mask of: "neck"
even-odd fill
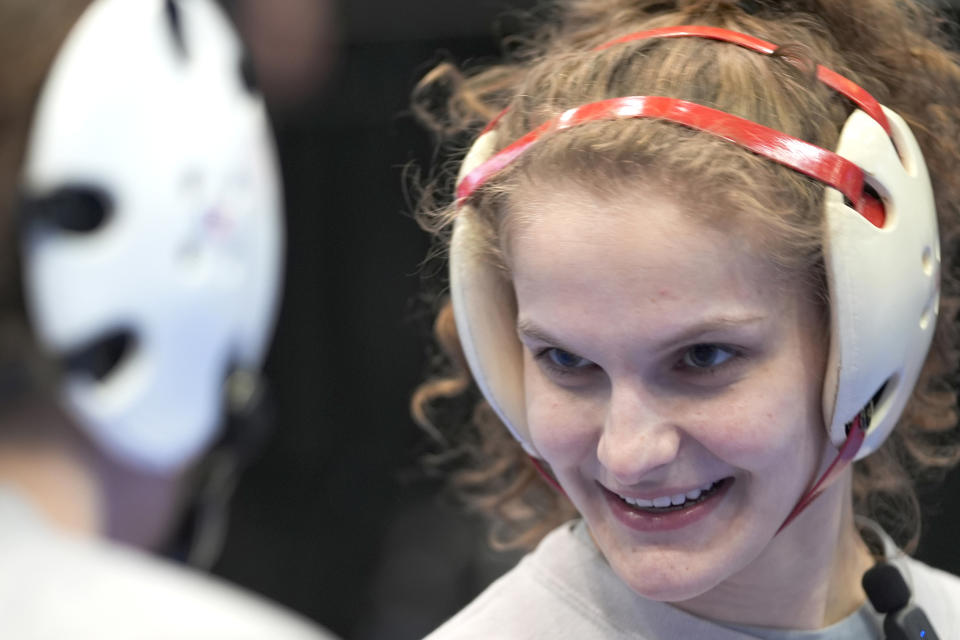
[[[711,590],[691,600],[677,604],[680,608],[705,618],[755,626],[796,629],[819,629],[839,621],[856,611],[867,600],[859,582],[863,574],[873,563],[871,555],[859,536],[854,523],[851,490],[851,472],[849,468],[841,478],[822,494],[793,522],[770,542],[761,555],[742,571]]]
[[[44,443],[13,443],[0,446],[0,483],[12,486],[26,498],[42,517],[58,529],[80,536],[96,536],[104,529],[105,521],[100,489],[94,475],[78,456],[67,447],[54,442]]]
[[[92,444],[52,405],[34,405],[12,414],[0,428],[8,437],[0,442],[0,483],[10,485],[26,497],[47,521],[59,529],[78,535],[107,537],[116,541],[139,547],[154,548],[163,542],[175,520],[182,496],[177,472],[151,473],[114,459]]]

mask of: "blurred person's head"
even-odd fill
[[[152,547],[164,542],[197,495],[211,499],[198,485],[225,486],[258,433],[257,407],[262,391],[258,375],[278,300],[282,240],[280,196],[267,120],[242,48],[215,3],[205,0],[64,0],[55,3],[3,0],[0,8],[0,312],[0,481],[24,493],[48,518],[66,528]]]
[[[255,70],[266,99],[274,111],[287,112],[300,108],[317,96],[334,70],[340,38],[336,3],[331,0],[229,0],[239,29],[250,48]]]

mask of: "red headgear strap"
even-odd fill
[[[546,133],[566,129],[592,121],[640,118],[657,118],[707,132],[735,143],[839,190],[853,205],[856,210],[878,228],[883,226],[884,216],[882,204],[864,191],[864,173],[858,166],[830,151],[746,119],[688,101],[657,96],[631,96],[605,100],[576,107],[546,122],[500,151],[465,176],[457,187],[457,198],[461,203],[492,176],[511,164]]]
[[[695,37],[710,39],[731,43],[765,55],[774,55],[780,47],[761,39],[745,34],[715,27],[695,25],[684,25],[660,28],[632,33],[610,41],[595,48],[596,52],[620,44],[645,39],[658,38]],[[849,99],[870,116],[891,136],[891,129],[885,114],[876,99],[860,86],[830,69],[817,64],[817,77],[822,82]]]

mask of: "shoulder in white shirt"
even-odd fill
[[[30,506],[15,493],[0,487],[0,637],[22,640],[70,640],[189,639],[248,639],[333,640],[331,636],[303,618],[221,581],[134,550],[100,540],[73,538],[49,527]]]
[[[709,638],[713,640],[742,640],[746,638],[765,638],[781,640],[845,640],[849,638],[882,637],[882,620],[868,604],[845,620],[823,630],[802,632],[745,628],[733,629],[689,614],[667,604],[642,598],[629,589],[611,570],[591,540],[583,523],[577,521],[564,525],[550,533],[535,550],[466,607],[429,636],[426,640],[460,640],[490,638],[501,640],[585,640],[596,638],[643,640],[674,640],[678,638]],[[898,566],[911,586],[915,601],[924,609],[942,640],[960,640],[960,579],[900,554],[889,559]]]

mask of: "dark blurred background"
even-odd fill
[[[229,536],[216,572],[311,617],[347,639],[420,639],[516,561],[517,556],[487,550],[483,524],[444,498],[441,482],[423,472],[419,461],[430,445],[408,417],[408,398],[426,370],[431,319],[421,296],[421,263],[430,245],[411,218],[412,197],[405,195],[406,167],[435,165],[434,140],[409,115],[409,96],[417,80],[440,60],[468,64],[496,58],[502,37],[522,28],[513,13],[533,6],[531,0],[224,0],[253,50],[276,129],[287,197],[288,245],[286,294],[268,370],[273,382],[278,421],[276,438],[241,482],[234,504]],[[926,521],[919,557],[954,573],[960,573],[960,556],[953,547],[959,538],[960,474],[954,474],[946,485],[924,495],[932,514]]]

